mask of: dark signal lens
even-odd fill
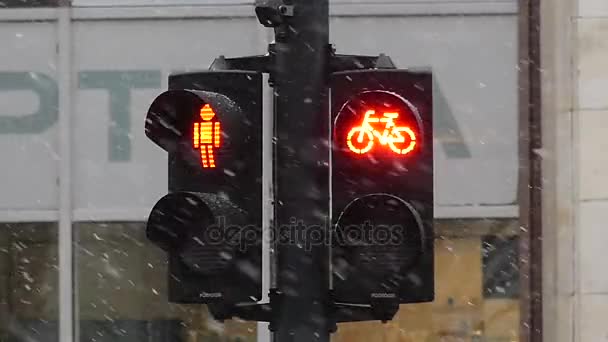
[[[412,205],[394,196],[383,194],[372,194],[357,199],[350,203],[340,215],[332,236],[332,268],[334,289],[337,298],[347,302],[366,303],[371,293],[397,293],[401,284],[411,268],[417,264],[425,249],[425,234],[419,214]]]
[[[348,259],[348,264],[371,274],[384,278],[405,269],[417,260],[424,248],[424,232],[419,215],[413,207],[397,197],[381,194],[373,194],[354,200],[340,215],[336,228],[333,242],[335,257]]]

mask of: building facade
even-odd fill
[[[339,53],[389,54],[400,68],[432,68],[434,74],[436,227],[436,299],[433,303],[403,306],[394,320],[385,325],[374,322],[341,325],[335,341],[537,341],[529,334],[531,293],[542,293],[542,341],[602,341],[608,334],[604,321],[608,313],[608,278],[602,270],[603,242],[608,242],[608,234],[602,231],[608,188],[603,181],[608,161],[602,153],[608,96],[603,95],[608,74],[608,4],[603,0],[516,1],[512,0],[403,0],[399,1],[337,0],[331,1],[331,39]],[[144,137],[143,122],[148,104],[167,84],[166,77],[173,72],[206,69],[215,57],[263,54],[273,35],[257,23],[251,4],[233,0],[128,0],[6,1],[0,10],[0,153],[3,157],[0,178],[0,340],[79,341],[139,340],[218,341],[266,341],[269,337],[266,326],[236,321],[220,324],[210,319],[205,307],[167,304],[166,299],[166,261],[163,253],[145,241],[144,222],[155,201],[167,191],[166,155]],[[524,131],[530,128],[522,86],[541,90],[539,100],[542,146],[534,151],[542,163],[542,205],[533,208],[524,198],[529,161]],[[542,287],[528,288],[529,269],[521,264],[542,265]],[[538,60],[522,61],[522,51],[533,49],[537,41]],[[535,246],[530,236],[542,242],[537,258],[521,246]],[[543,227],[530,227],[529,212],[539,212]],[[522,78],[537,71],[538,80],[522,83]],[[540,23],[538,40],[529,22]],[[531,229],[542,230],[541,236],[528,234]],[[266,128],[271,112],[265,111]]]
[[[544,195],[544,261],[545,333],[547,340],[564,341],[599,341],[606,338],[608,330],[602,319],[608,314],[608,281],[604,272],[600,271],[604,245],[608,240],[604,227],[606,199],[606,185],[607,157],[602,151],[607,142],[602,132],[606,124],[606,107],[608,99],[603,84],[608,81],[608,20],[608,5],[605,1],[583,0],[543,2],[541,12],[542,31],[541,38],[543,105],[543,128],[546,149],[542,151],[547,184]]]

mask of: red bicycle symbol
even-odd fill
[[[364,154],[372,150],[376,139],[382,146],[387,146],[395,153],[401,155],[405,155],[413,151],[416,145],[416,135],[410,127],[406,126],[397,126],[394,121],[399,117],[399,113],[393,112],[385,112],[381,117],[377,116],[375,110],[368,110],[365,114],[363,121],[360,126],[353,127],[348,134],[347,139],[347,145],[352,152],[359,154]],[[380,130],[376,129],[379,125]]]

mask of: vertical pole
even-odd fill
[[[522,293],[521,297],[520,322],[520,333],[522,341],[531,342],[539,342],[543,340],[543,314],[542,257],[543,197],[544,176],[542,168],[543,158],[537,151],[543,148],[541,117],[542,109],[540,30],[540,0],[525,0],[520,3],[519,25],[520,69],[519,77],[520,89],[520,132],[519,136],[520,146],[520,225],[527,230],[520,235],[520,276]]]
[[[284,3],[294,6],[294,16],[286,18],[287,23],[275,29],[275,125],[276,129],[275,164],[275,229],[282,233],[290,234],[295,239],[285,239],[278,244],[277,277],[277,288],[283,295],[276,319],[274,342],[301,341],[329,341],[329,328],[326,303],[328,294],[327,256],[326,247],[319,239],[318,233],[328,229],[328,171],[327,162],[329,157],[328,138],[327,72],[329,35],[328,0],[291,0]]]
[[[72,234],[72,177],[71,173],[72,161],[71,141],[72,83],[72,45],[71,6],[69,1],[65,0],[59,3],[58,16],[58,55],[59,99],[59,148],[61,156],[59,178],[59,223],[58,238],[59,272],[59,342],[74,342],[74,306],[73,300],[74,296]]]

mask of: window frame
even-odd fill
[[[543,179],[544,175],[542,167],[543,159],[539,151],[543,148],[541,118],[542,120],[541,67],[541,19],[541,0],[522,0],[519,15],[519,86],[520,158],[519,189],[520,209],[519,218],[522,231],[519,248],[520,258],[520,296],[522,300],[520,316],[520,333],[522,341],[533,342],[543,342],[543,260],[542,256],[543,226]]]

